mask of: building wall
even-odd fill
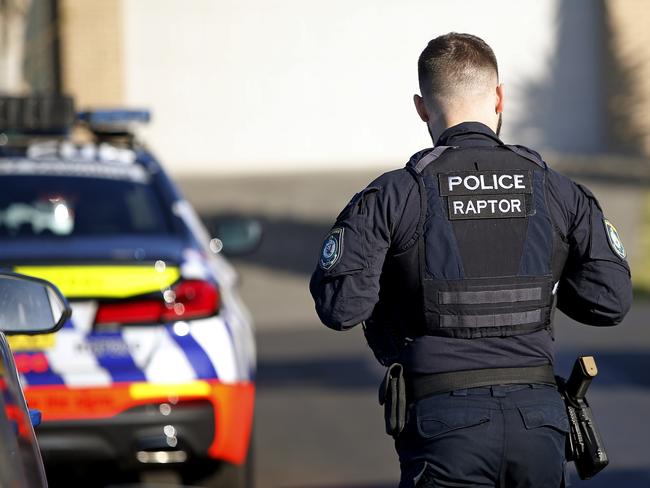
[[[650,82],[650,3],[644,0],[607,0],[607,9],[608,29],[611,42],[611,63],[608,67],[609,90],[608,94],[608,104],[611,115],[611,134],[617,149],[650,157]]]
[[[31,94],[51,94],[60,92],[59,63],[59,30],[55,0],[1,0],[0,5],[0,93],[15,96]]]
[[[23,71],[23,60],[25,56],[26,45],[24,33],[26,29],[26,19],[32,3],[28,0],[13,0],[0,3],[0,93],[16,94],[25,92],[28,88]]]
[[[124,101],[124,83],[125,79],[123,57],[124,51],[122,21],[122,0],[59,0],[63,92],[74,95],[79,107],[121,105]],[[126,1],[125,6],[135,2]]]
[[[227,1],[194,0],[191,8],[179,9],[176,0],[142,0],[125,4],[126,64],[126,97],[129,102],[151,106],[155,111],[155,121],[146,135],[165,158],[179,170],[218,171],[263,171],[401,164],[409,154],[429,144],[427,132],[414,113],[411,98],[417,90],[416,59],[430,37],[453,30],[477,33],[492,45],[500,59],[502,78],[509,96],[504,119],[504,137],[509,140],[574,152],[598,151],[603,140],[599,85],[584,80],[598,80],[599,59],[592,49],[599,34],[595,1],[504,1],[498,9],[488,2],[465,1],[461,16],[456,1],[428,1],[390,2],[333,0],[329,2],[234,0]],[[562,31],[577,33],[563,45],[558,44]],[[556,77],[555,68],[569,68],[572,73]],[[570,11],[569,24],[556,21]],[[559,109],[569,106],[573,109],[559,116]]]
[[[416,60],[429,38],[449,31],[474,32],[491,44],[497,55],[507,95],[503,134],[504,140],[557,151],[581,153],[600,152],[609,148],[604,78],[606,44],[602,3],[589,0],[503,0],[497,4],[476,0],[463,1],[461,10],[455,0],[356,1],[334,0],[327,2],[284,0],[265,2],[258,0],[136,0],[62,0],[64,23],[64,85],[86,105],[122,104],[152,108],[154,121],[142,133],[173,172],[232,173],[319,170],[401,165],[411,153],[430,144],[427,132],[412,108],[412,94],[418,90]]]

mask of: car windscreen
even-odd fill
[[[51,175],[5,175],[0,175],[0,237],[95,237],[117,235],[168,235],[174,233],[171,218],[154,188],[148,181],[144,182],[120,179]]]

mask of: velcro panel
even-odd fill
[[[537,309],[529,311],[499,314],[477,315],[440,315],[439,326],[443,328],[468,328],[513,326],[537,323],[541,321],[543,309]]]
[[[529,277],[510,276],[512,277],[477,278],[454,280],[424,280],[425,305],[426,311],[452,315],[486,313],[496,313],[527,310],[548,306],[552,300],[552,294],[553,280],[551,276]]]
[[[542,286],[530,288],[494,290],[474,291],[442,291],[438,292],[438,300],[440,304],[484,304],[507,303],[512,303],[541,300],[542,296]]]
[[[457,280],[424,280],[425,304],[425,314],[426,324],[423,334],[465,338],[507,336],[522,334],[545,328],[550,324],[553,296],[552,292],[553,280],[551,276],[530,277],[512,276],[508,277],[484,278]]]

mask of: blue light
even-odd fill
[[[77,120],[85,122],[92,126],[122,125],[135,122],[140,123],[148,123],[151,119],[151,114],[149,110],[109,109],[94,110],[79,112],[77,115]]]

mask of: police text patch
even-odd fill
[[[471,171],[439,174],[440,192],[440,196],[475,195],[490,195],[510,193],[514,193],[519,194],[523,193],[532,194],[531,176],[530,171],[526,170],[518,171],[514,170],[510,171],[494,171]]]
[[[448,197],[449,219],[503,218],[522,217],[526,217],[526,199],[524,195],[512,195],[487,195],[479,197],[466,196]]]
[[[446,197],[450,220],[469,219],[500,218],[510,218],[525,217],[530,214],[532,203],[532,180],[530,171],[524,170],[499,171],[470,171],[439,174],[439,190],[441,196]]]

